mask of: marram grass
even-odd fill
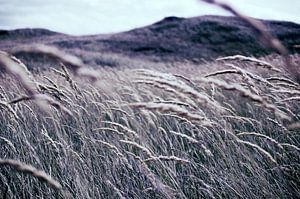
[[[9,198],[172,198],[294,198],[300,197],[299,180],[300,171],[299,146],[299,94],[300,86],[287,74],[276,71],[269,67],[257,67],[258,59],[249,62],[246,69],[241,63],[245,60],[229,60],[236,67],[232,69],[229,64],[217,62],[207,65],[166,68],[141,69],[135,70],[118,68],[94,73],[96,79],[86,78],[75,72],[75,77],[68,72],[67,65],[37,74],[33,74],[18,66],[22,63],[6,56],[4,66],[8,68],[12,61],[16,70],[7,69],[7,74],[2,74],[0,102],[0,149],[1,153],[0,170],[0,195]],[[278,61],[274,59],[270,66],[277,65]]]

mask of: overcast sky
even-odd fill
[[[0,0],[0,29],[33,28],[43,28],[75,35],[119,32],[151,24],[167,16],[172,16],[189,17],[209,14],[226,15],[227,13],[211,5],[195,0]],[[243,13],[257,18],[285,20],[296,22],[300,24],[300,0],[222,0],[230,3],[239,9],[243,11]]]

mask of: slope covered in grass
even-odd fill
[[[49,70],[33,75],[29,73],[30,89],[21,85],[15,78],[3,73],[0,82],[0,150],[1,158],[18,160],[42,170],[59,183],[62,188],[54,187],[25,172],[15,172],[15,168],[0,161],[0,195],[9,198],[176,198],[300,198],[299,181],[300,170],[299,127],[299,109],[300,85],[292,80],[283,70],[281,57],[275,56],[264,58],[269,64],[255,60],[222,60],[199,65],[178,64],[171,67],[153,64],[143,68],[100,68],[92,73],[96,78],[75,77],[63,69]],[[41,97],[45,95],[59,103],[51,102],[49,107]],[[299,55],[292,56],[294,63],[299,63]],[[34,94],[33,98],[25,98],[29,91]],[[81,74],[92,74],[81,70]]]

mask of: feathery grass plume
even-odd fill
[[[237,142],[242,143],[242,144],[250,146],[256,149],[262,154],[266,156],[270,162],[272,162],[277,165],[278,164],[276,160],[273,158],[271,154],[259,146],[253,143],[246,141],[238,139],[237,138]]]
[[[127,132],[135,136],[135,137],[139,137],[137,133],[134,131],[123,125],[119,123],[108,121],[101,121],[103,122],[101,123],[108,124],[118,127],[126,132]]]
[[[59,152],[60,151],[57,145],[63,146],[62,144],[55,141],[50,137],[48,133],[45,129],[45,128],[41,130],[41,134],[46,138],[47,142],[48,140],[47,144],[51,144],[51,146],[53,146],[56,151],[57,152]]]
[[[94,82],[98,79],[98,74],[99,73],[94,70],[87,68],[87,67],[82,61],[82,60],[75,56],[67,53],[53,46],[49,46],[41,44],[36,44],[38,45],[28,45],[20,47],[14,48],[9,52],[13,54],[14,54],[22,52],[27,53],[32,53],[43,54],[51,58],[60,62],[65,65],[70,67],[70,69],[72,69],[76,75],[88,77],[90,79]]]
[[[9,104],[14,104],[18,103],[22,101],[34,100],[39,107],[43,110],[49,113],[51,112],[48,107],[48,105],[50,105],[66,113],[71,116],[73,116],[73,113],[67,108],[60,103],[48,96],[43,94],[36,94],[32,96],[22,96],[18,98],[14,99],[9,102]]]
[[[0,136],[0,140],[2,140],[13,149],[14,152],[18,152],[17,151],[14,145],[11,141],[4,137]]]
[[[230,65],[231,64],[226,64],[226,66],[229,66],[234,69],[235,73],[236,74],[241,75],[246,82],[248,82],[244,85],[248,87],[249,87],[251,91],[257,94],[259,93],[259,92],[255,84],[252,80],[253,76],[255,76],[255,75],[244,70],[238,67],[237,67],[232,64]],[[215,75],[214,73],[212,74],[207,76],[206,74],[205,78],[210,77]],[[222,72],[222,71],[218,72],[217,70],[217,75],[220,75],[220,72]],[[225,74],[224,71],[223,74]]]
[[[297,95],[297,97],[300,96],[300,90],[296,90],[284,89],[274,89],[273,93],[285,94],[292,95]]]
[[[105,108],[105,111],[114,111],[119,112],[130,118],[133,117],[133,116],[124,110],[120,109],[121,108],[110,107],[109,108]]]
[[[222,70],[214,72],[204,75],[205,78],[210,77],[221,75],[228,74],[235,74],[239,72],[237,70],[229,69],[224,69],[226,70]]]
[[[261,122],[252,118],[248,117],[245,117],[233,115],[226,115],[221,117],[225,118],[234,119],[238,120],[242,122],[251,124],[253,126],[261,125]]]
[[[280,100],[281,104],[282,102],[293,101],[300,101],[300,96],[296,96],[298,97],[291,97]]]
[[[173,161],[181,163],[189,163],[191,162],[185,159],[179,158],[175,156],[171,155],[173,156],[165,156],[159,155],[161,156],[146,158],[148,159],[143,160],[143,162],[155,161],[159,160],[164,161]]]
[[[285,94],[291,95],[295,95],[300,96],[300,90],[293,89],[287,88],[283,89],[278,89],[276,90],[274,89],[273,93],[278,93],[283,94],[287,95]]]
[[[103,127],[99,127],[101,128],[96,128],[91,131],[95,131],[99,132],[97,131],[104,132],[108,132],[106,131],[111,132],[118,134],[119,135],[125,136],[125,134],[118,131],[118,130],[111,128]]]
[[[155,103],[151,102],[145,103],[140,102],[142,103],[133,103],[127,104],[127,106],[137,108],[144,108],[150,110],[155,110],[163,113],[167,113],[172,112],[177,115],[181,117],[185,118],[192,121],[200,122],[201,125],[206,126],[211,126],[211,122],[205,117],[202,117],[197,114],[190,113],[189,111],[176,105],[171,104]]]
[[[41,83],[38,83],[37,81],[37,85],[39,89],[45,93],[50,94],[54,97],[60,100],[61,100],[61,96],[62,97],[70,99],[65,92],[57,87]]]
[[[41,181],[46,183],[50,186],[56,189],[61,190],[62,188],[61,184],[57,181],[53,179],[52,178],[51,176],[47,175],[44,171],[36,169],[36,168],[30,165],[20,162],[16,160],[10,159],[1,159],[0,157],[0,166],[7,166],[13,168],[15,171],[23,173],[28,174],[35,177]]]
[[[224,65],[229,66],[237,71],[237,74],[241,75],[246,82],[247,82],[246,86],[249,87],[250,90],[256,94],[259,94],[260,92],[258,88],[253,80],[255,80],[259,82],[262,82],[272,87],[274,86],[267,81],[257,75],[256,75],[245,70],[232,64],[226,64]]]
[[[297,87],[299,86],[299,84],[287,78],[283,77],[270,77],[265,80],[270,81],[275,81],[284,82],[288,84],[290,84]]]
[[[174,118],[177,120],[184,122],[192,126],[193,126],[192,122],[189,120],[185,118],[181,117],[177,115],[165,113],[164,113],[160,115],[165,116],[166,116]]]
[[[188,140],[189,142],[194,143],[199,143],[199,141],[198,141],[194,138],[185,134],[179,132],[171,131],[169,132],[171,133],[178,136]]]
[[[281,143],[281,146],[285,147],[289,147],[294,149],[298,151],[299,152],[300,152],[300,148],[294,145],[287,143]]]
[[[76,83],[71,77],[69,72],[66,66],[62,63],[61,62],[61,66],[64,73],[64,76],[69,83],[72,89],[77,90],[75,91],[79,91],[78,87]]]
[[[223,102],[223,103],[226,107],[226,108],[229,112],[230,113],[233,115],[235,115],[236,111],[236,107],[235,109],[231,104],[227,102]],[[213,84],[212,87],[214,87]]]
[[[172,104],[185,107],[188,108],[191,106],[187,103],[179,101],[173,100],[156,100],[158,101],[154,101],[154,103],[159,103]]]
[[[278,127],[286,132],[288,132],[288,129],[281,123],[275,119],[273,119],[269,117],[265,118],[268,120],[266,121],[269,121],[276,125]]]
[[[58,86],[53,80],[46,76],[43,76],[43,78],[47,80],[54,88],[58,89],[59,87]]]
[[[268,102],[260,96],[252,93],[251,92],[240,85],[238,84],[229,84],[224,81],[219,80],[210,78],[204,78],[200,79],[200,81],[208,83],[212,83],[216,85],[221,88],[225,89],[226,90],[237,91],[244,97],[246,97],[253,101],[274,112],[279,118],[290,121],[291,119],[287,114],[280,110],[274,105]]]
[[[134,159],[142,162],[142,159],[138,156],[131,152],[127,151],[125,151],[125,153],[134,158]]]
[[[7,53],[0,51],[0,67],[3,67],[5,70],[16,78],[26,90],[27,95],[15,100],[13,100],[13,103],[15,103],[26,100],[34,100],[38,105],[41,109],[47,112],[50,112],[48,107],[47,106],[48,104],[54,106],[54,107],[62,110],[70,115],[72,115],[72,113],[66,108],[61,104],[48,96],[41,94],[38,93],[36,89],[35,84],[28,75],[26,71],[23,66],[20,66],[17,62],[13,61]]]
[[[173,74],[173,76],[184,80],[194,86],[195,85],[193,81],[192,80],[188,78],[183,75],[179,74]]]
[[[225,65],[230,67],[236,70],[237,72],[238,73],[242,75],[248,79],[250,78],[255,80],[259,82],[265,83],[267,85],[271,87],[274,87],[274,85],[273,85],[267,81],[267,80],[260,76],[252,73],[241,68],[232,64],[225,64]],[[251,86],[256,87],[254,86],[256,85],[251,82],[253,85]],[[250,82],[249,79],[248,82]]]
[[[65,52],[60,50],[57,48],[53,46],[49,46],[41,44],[37,44],[35,45],[28,45],[15,48],[14,47],[11,51],[10,49],[10,53],[14,54],[22,52],[25,53],[39,53],[44,54],[52,58],[72,67],[72,68],[75,72],[80,68],[85,66],[81,60],[77,57],[69,54]]]
[[[258,64],[258,65],[268,69],[271,70],[275,71],[276,72],[282,72],[281,70],[275,67],[271,64],[265,61],[257,59],[253,57],[248,57],[241,55],[232,55],[234,56],[229,56],[216,59],[217,61],[221,61],[234,60],[245,61],[252,62]]]
[[[14,56],[10,55],[10,58],[18,64],[25,70],[26,74],[30,77],[32,76],[31,72],[30,72],[25,64],[19,59]],[[1,54],[1,50],[0,52]]]
[[[25,68],[16,62],[12,60],[10,56],[6,53],[2,51],[0,51],[0,67],[1,67],[8,73],[14,76],[22,85],[25,89],[28,95],[31,96],[32,96],[37,93],[36,90],[35,85],[29,77]]]
[[[185,95],[193,98],[200,103],[203,103],[210,106],[215,110],[219,112],[223,112],[225,111],[222,106],[212,99],[205,93],[201,93],[195,90],[195,89],[188,85],[184,82],[178,79],[174,76],[170,74],[156,72],[158,71],[145,70],[139,69],[141,70],[136,70],[138,76],[137,77],[139,83],[144,83],[152,85],[151,84],[151,83],[157,87],[165,87],[169,92],[171,88],[171,90],[176,92],[177,93],[181,93],[181,97]]]
[[[150,150],[143,146],[142,146],[139,144],[138,143],[126,140],[120,140],[120,142],[125,144],[133,146],[139,149],[142,149],[140,150],[144,152],[150,157],[154,157],[152,153],[151,154]]]
[[[184,94],[173,88],[169,87],[169,85],[164,84],[151,81],[143,80],[135,80],[137,81],[133,81],[133,83],[138,84],[143,84],[148,85],[152,87],[157,88],[169,93],[173,94],[178,98],[182,100],[187,102],[189,105],[190,106],[196,108],[197,106],[189,97]]]
[[[238,133],[237,136],[255,136],[264,138],[272,142],[277,145],[280,149],[283,149],[282,145],[277,141],[274,139],[266,135],[254,132],[240,132],[242,133]]]
[[[13,114],[15,118],[18,118],[18,116],[16,112],[11,106],[9,102],[1,101],[0,102],[0,109],[2,107],[6,109]]]
[[[136,69],[132,71],[136,73],[134,74],[137,74],[137,77],[142,76],[140,77],[157,78],[163,79],[167,81],[177,81],[177,78],[171,74],[165,73],[158,71],[147,69]]]
[[[275,82],[277,83],[272,83],[275,87],[280,88],[286,88],[295,89],[299,89],[299,86],[294,86],[294,85],[283,82]]]
[[[229,5],[225,3],[215,0],[199,0],[201,1],[216,5],[222,8],[227,11],[243,20],[245,22],[249,24],[255,31],[259,33],[261,38],[267,46],[272,48],[282,55],[284,59],[286,66],[285,66],[290,75],[298,82],[300,83],[300,73],[296,65],[292,62],[288,51],[281,43],[278,39],[274,38],[270,32],[267,29],[263,23],[255,19],[242,14],[238,11]]]
[[[56,108],[57,109],[62,111],[66,113],[70,116],[73,116],[73,113],[67,108],[59,102],[46,95],[45,95],[37,94],[39,95],[35,95],[35,98],[37,102],[40,107],[45,107],[42,109],[47,110],[47,105],[50,105]]]
[[[118,148],[114,145],[110,143],[106,142],[102,140],[100,140],[92,139],[91,141],[95,143],[100,143],[109,148],[110,149],[112,149],[116,155],[123,158],[124,156]]]
[[[49,83],[53,85],[50,85],[42,83],[36,82],[36,84],[41,92],[46,93],[52,96],[61,101],[65,100],[62,98],[64,98],[70,101],[70,102],[72,101],[70,97],[67,95],[71,95],[63,89],[59,88],[60,87],[50,79],[47,77],[45,77],[43,78],[50,82],[51,81],[53,82]]]

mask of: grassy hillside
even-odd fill
[[[0,198],[70,198],[81,199],[104,198],[190,198],[300,198],[300,108],[299,104],[300,94],[299,72],[300,58],[297,49],[300,42],[299,25],[287,22],[263,21],[274,36],[280,38],[290,51],[290,54],[267,34],[265,41],[269,41],[284,57],[262,48],[261,42],[246,24],[234,17],[205,16],[189,19],[170,17],[150,26],[118,34],[75,37],[41,29],[37,30],[32,29],[0,32],[0,100]],[[35,42],[48,45],[29,46]]]
[[[0,159],[0,196],[6,198],[188,198],[300,198],[299,180],[300,170],[300,149],[298,132],[299,124],[299,84],[292,81],[282,68],[281,57],[271,56],[264,59],[270,64],[257,60],[247,61],[247,58],[228,61],[219,61],[198,65],[177,64],[170,67],[152,65],[148,68],[130,69],[126,67],[112,68],[100,68],[94,72],[82,71],[85,75],[78,77],[71,76],[65,68],[45,71],[34,75],[24,71],[27,81],[23,81],[21,76],[13,77],[3,73],[0,82],[0,99],[0,150],[1,158],[18,160],[22,162],[10,162]],[[46,173],[43,173],[25,165],[25,162]],[[299,56],[294,55],[292,60],[299,64]],[[91,75],[97,79],[84,78]],[[19,67],[18,72],[25,70]]]

